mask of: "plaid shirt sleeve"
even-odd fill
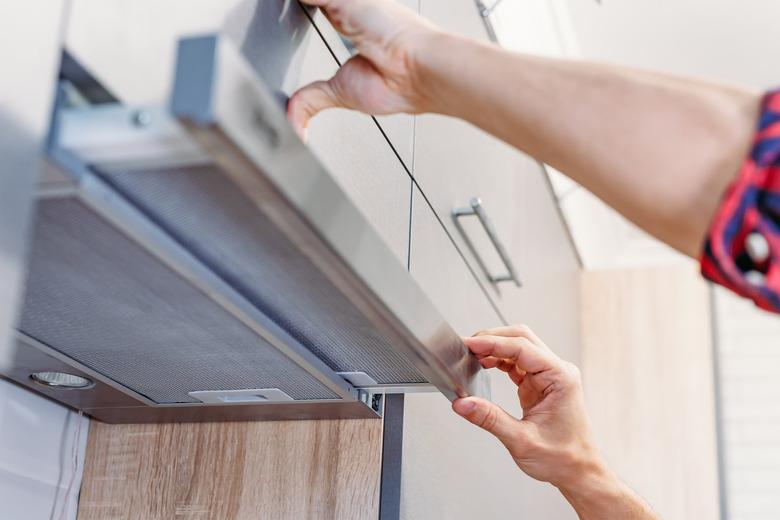
[[[706,278],[752,300],[759,308],[780,313],[780,89],[767,94],[763,100],[760,118],[752,150],[734,182],[728,187],[708,234],[701,257],[701,271]]]

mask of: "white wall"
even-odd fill
[[[780,507],[780,318],[758,309],[749,302],[732,295],[724,290],[717,290],[716,297],[717,334],[720,361],[725,468],[729,520],[768,520],[777,518]]]
[[[4,520],[75,520],[88,432],[89,420],[64,407],[0,379],[0,517]]]
[[[774,64],[780,63],[780,47],[776,41],[776,21],[780,15],[780,2],[774,0],[615,0],[514,0],[503,0],[496,12],[501,40],[509,48],[538,54],[612,63],[764,89],[780,85],[780,77]],[[605,269],[631,266],[679,264],[682,257],[634,227],[586,190],[553,175],[554,186],[585,267],[589,269]],[[546,29],[548,20],[554,21],[558,34]]]
[[[11,218],[0,218],[0,365],[4,360],[6,334],[16,316],[14,302],[23,272],[23,262],[19,262],[23,250],[25,197],[32,189],[35,178],[30,171],[37,172],[40,141],[46,129],[59,56],[60,16],[66,9],[66,1],[39,0],[32,2],[15,2],[10,12],[6,9],[0,17],[0,59],[4,71],[9,71],[0,82],[0,114],[5,118],[1,123],[15,122],[15,128],[0,127],[0,155],[3,167],[0,171],[0,207],[10,211]],[[7,520],[75,519],[81,468],[86,444],[88,421],[60,406],[0,379],[0,518]]]
[[[777,68],[769,64],[780,63],[780,47],[777,43],[776,23],[780,14],[780,3],[775,0],[602,0],[600,5],[594,0],[561,0],[568,6],[580,53],[585,58],[746,85],[758,88],[766,88],[780,84]]]

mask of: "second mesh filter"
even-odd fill
[[[225,175],[214,166],[206,165],[146,172],[112,173],[106,180],[235,289],[337,372],[364,372],[380,384],[403,384],[426,383],[425,379],[408,360],[398,354],[359,310],[279,231]]]

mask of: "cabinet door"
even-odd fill
[[[554,488],[534,481],[522,474],[502,445],[491,436],[464,420],[451,411],[450,403],[439,393],[406,395],[404,412],[401,508],[401,518],[409,520],[470,520],[476,518],[495,519],[512,517],[529,518],[569,518],[570,510]],[[478,329],[498,325],[500,320],[492,305],[420,192],[415,189],[412,205],[412,232],[410,262],[410,272],[460,335],[469,335]],[[518,417],[520,411],[515,387],[503,373],[493,371],[490,375],[492,387],[492,400]],[[512,497],[508,501],[494,497]]]
[[[419,189],[414,187],[412,198],[412,227],[410,245],[409,267],[411,275],[458,334],[465,336],[471,335],[480,328],[500,325],[501,321],[495,309],[469,267],[463,260],[455,246]]]
[[[414,116],[407,114],[396,114],[375,117],[389,143],[407,168],[411,169],[412,165],[413,145]],[[340,64],[345,63],[355,52],[348,40],[342,38],[320,11],[311,11],[312,20],[329,48]],[[416,12],[418,11],[418,0],[395,0]]]
[[[576,358],[578,353],[577,264],[541,166],[532,159],[462,121],[435,115],[422,115],[416,119],[414,176],[423,193],[415,191],[412,206],[412,232],[410,244],[410,271],[459,333],[468,336],[477,330],[508,322],[526,322],[538,329],[549,344],[567,358]],[[572,510],[554,487],[535,481],[521,472],[499,441],[454,414],[448,402],[437,394],[406,395],[404,419],[401,519],[454,520],[480,518],[577,518]],[[472,0],[453,0],[445,4],[436,0],[421,0],[421,12],[449,30],[485,40],[487,32]],[[476,217],[463,218],[458,226],[451,215],[454,209],[468,206],[471,197],[480,197],[524,283],[523,289],[508,283],[493,284],[488,277],[503,274],[503,263]],[[492,400],[514,415],[521,416],[515,387],[503,373],[491,370]]]
[[[542,166],[533,159],[465,122],[437,115],[422,115],[417,118],[415,139],[416,147],[414,176],[507,323],[528,323],[562,356],[577,360],[577,280],[578,262]],[[445,4],[432,0],[421,0],[421,13],[446,29],[480,40],[487,40],[486,28],[472,0],[454,0]],[[452,215],[453,210],[468,206],[471,198],[478,197],[523,285],[519,287],[511,282],[492,282],[491,278],[507,274],[507,269],[485,230],[476,217],[460,217],[457,223]]]

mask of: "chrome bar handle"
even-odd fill
[[[494,0],[491,5],[484,4],[486,3],[481,0],[476,0],[476,6],[480,17],[481,17],[487,31],[489,40],[495,43],[498,43],[498,38],[491,19],[491,16],[495,8],[500,4],[502,0]]]
[[[498,237],[493,226],[492,222],[488,216],[479,198],[474,197],[470,199],[469,204],[470,206],[466,208],[458,208],[453,210],[452,214],[457,223],[458,219],[465,216],[476,216],[482,225],[485,231],[507,270],[507,274],[497,276],[493,276],[488,270],[482,260],[478,258],[480,264],[491,282],[496,283],[511,281],[518,287],[522,287],[522,283],[512,262],[503,244]],[[472,250],[477,254],[469,239],[458,225]]]
[[[491,16],[494,10],[501,4],[502,0],[494,0],[489,6],[481,0],[477,0],[477,4],[480,14],[483,18],[487,18]]]

